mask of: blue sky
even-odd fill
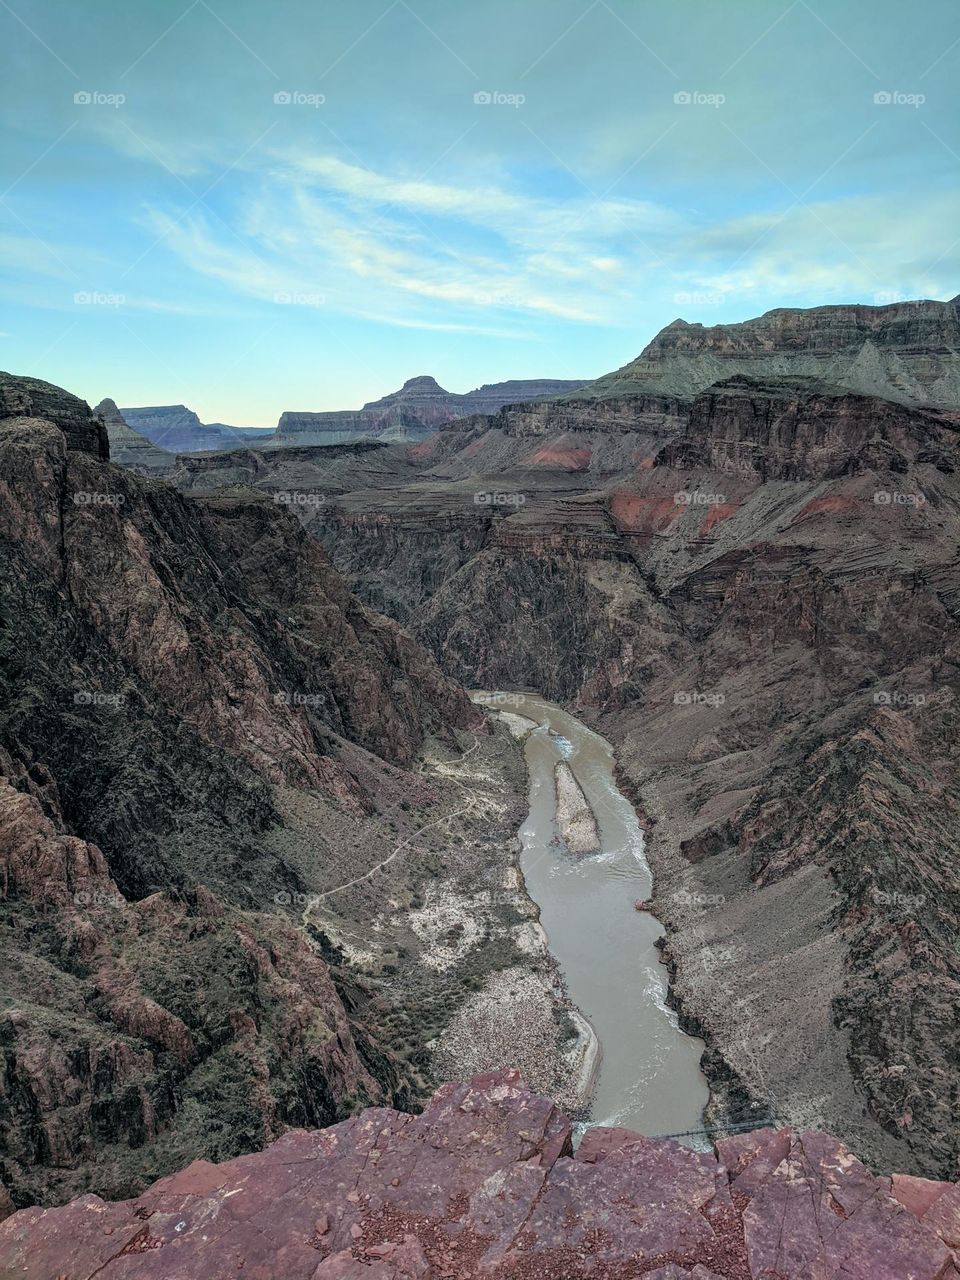
[[[4,128],[0,165],[0,368],[49,379],[95,402],[107,394],[122,404],[187,402],[205,420],[272,426],[283,409],[352,408],[426,372],[455,392],[513,377],[595,377],[632,359],[658,329],[678,316],[707,324],[746,318],[775,306],[953,296],[960,291],[960,10],[952,0],[928,0],[913,8],[886,0],[562,0],[308,0],[92,0],[0,0]]]

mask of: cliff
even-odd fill
[[[564,380],[517,380],[487,385],[462,395],[448,392],[428,374],[409,379],[399,390],[376,401],[367,402],[360,411],[308,412],[283,412],[278,425],[277,443],[288,445],[321,445],[368,437],[391,441],[422,441],[443,424],[473,415],[494,413],[508,403],[539,399],[571,391],[583,385],[582,381]]]
[[[106,462],[106,431],[81,400],[47,384],[4,376],[0,425],[0,1136],[0,1179],[18,1204],[58,1201],[88,1189],[124,1196],[197,1155],[222,1158],[263,1145],[292,1124],[329,1124],[365,1102],[409,1103],[422,1088],[424,1066],[388,1027],[387,1008],[322,933],[301,928],[302,902],[352,879],[437,815],[443,792],[413,767],[429,738],[436,752],[458,754],[458,734],[481,723],[465,695],[399,626],[361,606],[288,509],[256,495],[203,504]],[[337,900],[343,925],[371,917],[347,896]],[[406,902],[411,891],[396,876],[393,888]],[[410,879],[425,874],[411,853]]]
[[[108,398],[101,401],[93,412],[102,419],[107,430],[110,446],[110,460],[138,474],[146,476],[159,476],[171,472],[177,463],[175,454],[159,447],[145,436],[133,430],[126,421],[114,401]]]
[[[175,405],[124,408],[119,411],[128,426],[165,451],[173,454],[228,449],[244,446],[252,447],[275,434],[270,428],[239,428],[221,423],[203,424],[194,410],[181,404]]]
[[[654,394],[509,406],[495,416],[448,424],[421,447],[381,451],[353,464],[316,455],[299,463],[303,487],[326,496],[308,523],[360,596],[410,626],[448,672],[473,688],[535,688],[589,717],[617,745],[624,784],[651,819],[657,914],[668,924],[674,994],[690,1029],[704,1037],[716,1119],[758,1100],[797,1127],[828,1128],[871,1164],[936,1177],[955,1177],[960,1155],[954,1100],[959,1035],[952,1014],[960,973],[954,942],[960,923],[960,864],[953,827],[960,800],[957,731],[960,596],[957,404],[917,406],[803,376],[734,374],[688,398]],[[296,486],[292,468],[250,476],[257,487]],[[910,328],[900,331],[901,359],[936,358],[936,346],[910,355]]]
[[[655,392],[691,398],[712,384],[740,373],[757,379],[807,376],[844,390],[910,404],[956,407],[960,401],[960,306],[956,299],[946,303],[928,300],[906,301],[884,306],[844,305],[804,309],[780,308],[740,323],[705,326],[678,319],[662,330],[634,361],[573,393],[573,399],[596,400]]]
[[[550,1102],[529,1092],[516,1072],[505,1071],[443,1086],[419,1117],[379,1107],[321,1132],[290,1131],[264,1152],[217,1165],[202,1160],[144,1190],[136,1199],[112,1204],[88,1195],[59,1210],[24,1209],[0,1225],[0,1258],[6,1274],[26,1280],[138,1280],[175,1275],[185,1280],[283,1276],[285,1280],[530,1280],[549,1277],[565,1280],[805,1280],[956,1280],[960,1238],[960,1188],[955,1184],[872,1174],[835,1139],[823,1133],[765,1129],[721,1140],[710,1155],[620,1129],[591,1129],[573,1155],[570,1123]]]

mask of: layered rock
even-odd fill
[[[381,1107],[321,1132],[291,1131],[264,1152],[217,1165],[201,1160],[124,1202],[111,1204],[87,1195],[58,1210],[25,1209],[0,1225],[0,1260],[22,1280],[47,1280],[52,1275],[144,1278],[171,1274],[217,1280],[243,1275],[310,1280],[421,1280],[541,1277],[672,1280],[826,1280],[848,1275],[880,1280],[949,1280],[957,1275],[960,1192],[955,1184],[873,1175],[837,1140],[823,1133],[765,1129],[721,1141],[710,1155],[620,1129],[591,1129],[573,1155],[570,1122],[549,1102],[530,1093],[514,1071],[443,1085],[420,1117]]]
[[[68,448],[87,453],[101,460],[109,459],[109,439],[105,426],[92,412],[85,402],[58,387],[37,379],[20,377],[0,371],[0,419],[20,419],[22,429],[26,434],[32,421],[55,421],[63,434]]]
[[[950,1016],[960,972],[951,940],[960,926],[959,861],[952,829],[960,792],[951,696],[960,693],[957,408],[919,407],[794,375],[758,378],[739,373],[688,398],[654,394],[520,406],[444,428],[416,456],[384,455],[379,473],[365,463],[351,492],[349,467],[325,464],[335,484],[309,525],[362,596],[407,622],[452,675],[477,688],[535,688],[590,717],[619,748],[623,784],[651,819],[657,915],[668,924],[675,995],[688,1028],[705,1037],[715,1119],[751,1114],[760,1105],[797,1125],[829,1127],[871,1163],[954,1177],[960,1164],[960,1133],[953,1119],[958,1047]],[[795,348],[786,330],[779,351],[787,368]],[[909,327],[898,340],[911,360]]]
[[[175,454],[159,447],[146,437],[131,428],[112,399],[103,399],[93,412],[102,419],[107,430],[110,446],[110,459],[115,463],[144,476],[159,476],[171,472],[176,464]]]
[[[376,438],[386,441],[416,442],[424,439],[445,423],[479,414],[495,413],[505,404],[545,398],[574,390],[584,384],[580,381],[560,380],[517,380],[484,386],[462,395],[448,392],[431,376],[421,375],[410,379],[398,390],[376,401],[367,402],[360,411],[306,412],[284,412],[279,421],[276,442],[283,445],[330,445],[361,438]]]
[[[89,1187],[122,1196],[196,1155],[226,1157],[259,1147],[291,1124],[329,1124],[363,1102],[408,1102],[422,1086],[424,1067],[412,1065],[416,1042],[394,1051],[384,1005],[320,932],[307,936],[283,909],[383,863],[385,845],[403,844],[436,813],[440,793],[411,768],[429,735],[436,751],[457,755],[458,733],[482,722],[465,695],[397,624],[362,607],[286,507],[257,495],[202,504],[103,461],[105,427],[80,400],[45,384],[6,379],[0,435],[0,997],[0,1176],[18,1204],[62,1199]]]
[[[956,408],[960,403],[960,308],[955,300],[948,302],[925,300],[900,302],[884,306],[842,305],[805,309],[779,308],[742,323],[707,326],[677,319],[660,332],[635,360],[572,394],[577,399],[605,399],[657,392],[689,399],[712,384],[740,373],[758,379],[807,376],[849,392],[879,396],[899,403]]]
[[[252,446],[273,436],[274,432],[268,428],[239,428],[221,423],[202,423],[195,411],[182,405],[127,407],[119,411],[129,427],[165,451],[173,454],[236,448],[241,445]]]

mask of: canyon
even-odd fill
[[[243,447],[288,447],[328,445],[370,438],[388,441],[418,441],[430,435],[438,426],[456,419],[495,412],[507,404],[538,400],[575,391],[585,385],[585,380],[532,379],[486,384],[464,394],[449,393],[431,376],[423,375],[408,379],[400,389],[356,410],[282,411],[276,428],[239,428],[220,423],[202,423],[195,411],[182,405],[118,408],[113,400],[105,399],[96,408],[108,427],[114,461],[139,470],[148,458],[152,473],[173,468],[176,454],[227,451]],[[151,444],[157,447],[149,456],[145,450]]]
[[[638,1275],[702,1280],[845,1275],[946,1280],[958,1266],[960,902],[958,715],[960,300],[776,311],[734,326],[669,325],[629,366],[595,382],[498,404],[494,394],[449,418],[432,378],[407,384],[425,416],[362,440],[294,414],[272,446],[164,456],[111,401],[97,411],[49,384],[0,374],[4,699],[0,728],[6,961],[2,1177],[19,1212],[0,1230],[21,1275],[40,1275],[67,1232],[77,1240],[77,1275],[160,1275],[172,1256],[191,1274],[271,1274],[256,1238],[303,1276]],[[709,1084],[702,1151],[620,1128],[588,1127],[574,1156],[570,1122],[617,1121],[612,1107],[591,1115],[574,1079],[587,997],[573,991],[573,954],[549,927],[564,857],[597,857],[583,797],[604,829],[588,772],[557,774],[566,801],[553,883],[537,884],[522,855],[530,728],[547,715],[612,743],[617,788],[640,825],[653,885],[624,876],[600,915],[655,947],[670,985],[665,1004]],[[492,1061],[494,1036],[470,1044],[470,1010],[499,1004],[503,1025],[530,1029],[524,1061]],[[248,1187],[275,1187],[253,1230],[227,1206]],[[403,393],[359,410],[403,416]],[[657,1135],[673,1128],[637,1114],[629,1122]],[[224,1251],[202,1246],[211,1222]]]
[[[642,354],[643,388],[602,380],[574,394],[450,423],[419,444],[373,446],[360,455],[308,449],[297,457],[182,461],[173,481],[186,492],[245,485],[290,502],[362,600],[399,620],[466,687],[535,691],[566,706],[615,744],[623,784],[648,824],[656,913],[668,927],[664,952],[682,1025],[703,1039],[713,1122],[759,1109],[780,1121],[835,1132],[871,1165],[935,1177],[957,1176],[960,1147],[956,1125],[958,1033],[952,1011],[960,973],[955,943],[960,914],[956,882],[958,513],[956,446],[960,400],[952,395],[960,359],[957,301],[777,312],[737,326],[669,326]],[[895,371],[901,392],[886,396]]]

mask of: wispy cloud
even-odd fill
[[[148,218],[150,230],[192,270],[251,297],[273,302],[278,294],[323,294],[324,305],[356,315],[372,315],[409,327],[476,330],[479,316],[541,317],[586,324],[611,324],[629,300],[627,280],[634,289],[655,258],[644,237],[676,233],[684,223],[677,214],[645,201],[600,201],[584,195],[545,200],[487,182],[456,185],[374,171],[329,155],[285,153],[243,196],[229,229],[201,208],[184,217],[154,208]]]

